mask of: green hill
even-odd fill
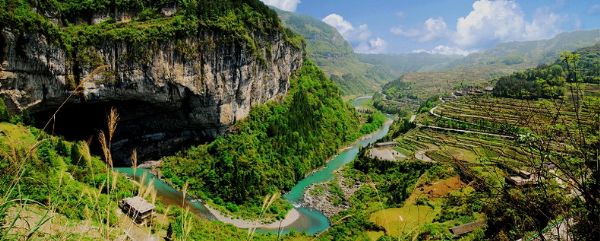
[[[562,33],[549,40],[503,43],[491,49],[470,55],[464,58],[458,59],[443,66],[437,66],[435,71],[419,72],[414,72],[403,75],[393,82],[403,82],[412,86],[402,94],[400,99],[394,98],[388,93],[388,97],[401,102],[406,102],[406,96],[410,96],[412,102],[417,96],[420,102],[434,95],[446,94],[455,89],[459,89],[469,86],[486,86],[491,84],[492,79],[540,65],[554,62],[562,51],[572,51],[584,47],[591,46],[600,41],[600,30],[588,30]],[[395,83],[383,87],[383,93],[390,92],[386,89],[401,84]]]
[[[359,54],[359,59],[364,62],[380,66],[389,69],[395,76],[399,76],[405,73],[412,72],[418,72],[438,70],[444,69],[449,64],[464,57],[457,55],[445,55],[422,53],[408,53],[406,54]]]
[[[508,76],[504,76],[496,80],[496,85],[494,91],[495,96],[525,99],[550,98],[559,98],[566,93],[566,83],[572,82],[600,83],[600,43],[593,46],[580,49],[572,53],[568,51],[561,54],[561,57],[552,64],[546,64],[530,69],[524,71],[520,71]]]
[[[342,90],[344,94],[348,95],[369,93],[374,92],[379,90],[381,85],[391,80],[395,77],[388,69],[367,63],[361,61],[358,56],[353,50],[351,45],[341,36],[336,29],[319,20],[309,16],[304,16],[278,10],[276,10],[285,26],[302,35],[307,40],[307,53],[325,72]]]
[[[454,62],[448,66],[449,68],[469,66],[487,65],[508,66],[512,66],[517,68],[524,67],[530,67],[554,61],[559,55],[563,51],[567,50],[572,51],[581,48],[591,46],[600,40],[600,30],[588,30],[582,31],[567,32],[559,34],[553,38],[548,40],[502,43],[491,49],[478,53],[471,54],[463,59]]]

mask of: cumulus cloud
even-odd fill
[[[302,1],[298,0],[261,0],[262,2],[266,4],[286,11],[295,12],[299,3]]]
[[[476,51],[470,51],[462,49],[457,47],[452,47],[443,45],[439,45],[437,46],[431,50],[426,50],[422,49],[413,51],[413,53],[427,53],[431,54],[450,55],[457,55],[466,56]]]
[[[373,54],[374,53],[381,53],[386,50],[387,45],[386,41],[380,38],[372,38],[371,36],[372,34],[366,24],[360,25],[356,27],[350,22],[345,19],[340,15],[333,13],[322,19],[322,21],[331,26],[337,29],[340,34],[348,41],[353,45],[356,52]]]
[[[400,26],[391,28],[390,30],[393,34],[402,36],[412,38],[420,42],[427,42],[441,38],[446,37],[449,33],[447,25],[443,18],[439,17],[437,18],[430,18],[425,21],[419,29],[411,29],[405,30]]]
[[[473,3],[473,9],[467,16],[459,18],[457,22],[456,31],[453,36],[452,41],[459,46],[470,47],[496,42],[536,40],[552,37],[559,32],[558,24],[561,19],[560,16],[548,11],[538,10],[532,21],[527,21],[524,16],[523,12],[515,1],[510,1],[500,0],[496,1],[484,0],[480,0]]]
[[[370,54],[376,54],[383,53],[386,49],[387,45],[386,41],[378,37],[377,38],[371,39],[365,42],[361,42],[358,46],[355,47],[355,51],[359,53]]]

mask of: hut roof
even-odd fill
[[[140,213],[145,213],[149,211],[154,209],[155,207],[154,205],[148,202],[144,199],[138,196],[134,196],[136,197],[126,198],[122,201],[126,203],[126,204]]]

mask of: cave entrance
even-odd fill
[[[57,108],[45,108],[46,110],[32,113],[38,127],[42,128],[51,119],[50,123],[46,129],[48,133],[61,136],[70,141],[80,140],[89,141],[93,154],[102,155],[98,139],[99,131],[107,132],[107,117],[112,107],[116,108],[119,114],[119,120],[115,135],[111,144],[112,154],[115,166],[132,166],[130,158],[133,149],[137,150],[139,163],[150,160],[157,160],[164,156],[173,154],[189,146],[208,142],[214,138],[212,127],[200,126],[195,126],[189,123],[185,109],[180,106],[161,106],[139,101],[121,101],[117,102],[67,104],[59,111],[53,120],[52,116]]]

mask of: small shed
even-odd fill
[[[484,220],[480,220],[478,221],[477,221],[461,225],[450,228],[450,232],[454,235],[456,236],[460,236],[473,231],[476,229],[485,225],[485,221]]]
[[[119,204],[119,206],[123,211],[125,213],[134,220],[138,223],[142,223],[153,217],[155,206],[147,201],[141,197],[135,196],[136,197],[127,198],[123,199]]]

